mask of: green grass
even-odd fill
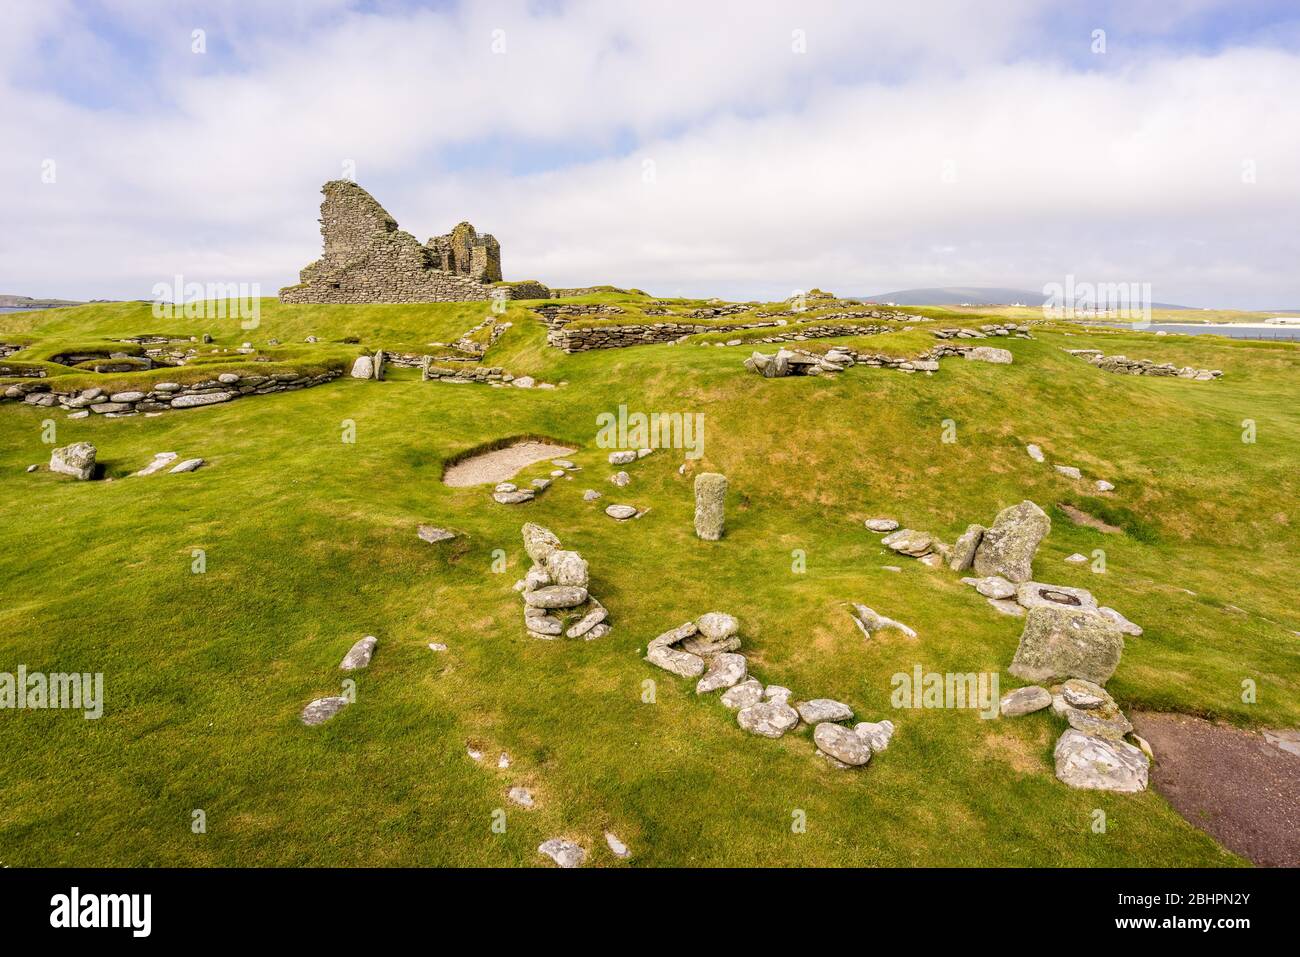
[[[581,840],[595,865],[618,865],[600,838],[609,827],[633,848],[632,865],[1228,865],[1242,863],[1180,818],[1156,792],[1125,796],[1070,791],[1052,776],[1051,750],[1063,724],[1049,714],[986,722],[967,711],[893,711],[890,677],[898,671],[1001,671],[1004,691],[1021,624],[996,613],[955,575],[888,554],[861,521],[883,513],[951,540],[970,522],[988,523],[1001,507],[1028,497],[1050,510],[1054,526],[1035,563],[1038,580],[1085,586],[1147,629],[1128,645],[1110,688],[1125,709],[1176,709],[1252,727],[1300,724],[1294,577],[1300,450],[1296,349],[1267,344],[1036,330],[1036,340],[997,340],[1016,355],[1011,367],[946,359],[933,377],[856,367],[837,377],[766,380],[742,370],[743,349],[654,346],[565,355],[544,346],[545,326],[511,303],[511,327],[483,361],[567,385],[548,391],[423,383],[405,370],[386,383],[354,380],[152,418],[66,420],[52,410],[0,404],[0,670],[104,672],[105,716],[97,722],[63,711],[0,712],[0,862],[6,865],[540,865],[536,845],[554,835]],[[837,771],[815,756],[808,728],[775,742],[745,735],[718,701],[640,660],[650,637],[711,609],[737,614],[753,672],[805,695],[841,698],[864,720],[894,719],[895,742],[862,772]],[[451,340],[483,318],[483,305],[293,307],[264,302],[260,329],[206,328],[222,347],[357,336],[368,350]],[[594,593],[610,608],[614,633],[594,643],[527,639],[513,582],[526,568],[518,527],[528,519],[547,525],[591,563]],[[543,435],[576,445],[580,471],[525,506],[495,506],[486,488],[450,489],[439,481],[445,463],[469,449],[513,435]],[[681,452],[663,449],[627,468],[633,484],[619,491],[595,438],[598,414],[619,409],[705,413],[705,457],[680,474]],[[148,304],[111,304],[0,317],[0,337],[119,337],[151,332]],[[1110,375],[1061,350],[1091,346],[1225,371],[1217,383]],[[367,633],[380,640],[372,667],[357,676],[357,703],[320,729],[303,728],[296,714],[309,699],[339,691],[342,654]],[[53,417],[59,443],[93,441],[111,481],[79,483],[25,466],[49,460],[41,423]],[[692,474],[721,470],[731,481],[726,538],[706,544],[692,535]],[[920,639],[862,638],[844,609],[859,600],[916,628]],[[1118,487],[1099,497],[1027,458],[1025,442]],[[209,461],[194,474],[129,477],[161,450]],[[1053,506],[1069,501],[1126,529],[1114,536],[1069,524]],[[465,741],[512,754],[509,772],[471,762]],[[643,519],[619,525],[601,511],[614,501],[652,508]],[[1106,574],[1062,563],[1066,554],[1106,549]],[[414,532],[421,522],[456,528],[457,540],[429,547]],[[504,799],[512,784],[531,786],[540,806],[523,812]],[[1258,703],[1241,701],[1243,679],[1258,683]],[[1107,833],[1091,832],[1093,809],[1107,811]],[[207,834],[191,833],[193,810],[207,812]],[[1255,420],[1258,442],[1242,444],[1242,420]],[[506,833],[491,830],[495,808],[507,808]],[[206,573],[191,573],[194,549],[206,551]],[[791,833],[794,811],[806,813],[807,833]],[[656,704],[641,703],[646,679],[656,682]],[[341,442],[345,422],[355,423],[356,443]],[[950,418],[959,440],[940,441]],[[498,548],[510,567],[493,573]]]

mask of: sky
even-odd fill
[[[815,286],[849,296],[929,286],[999,286],[1036,290],[1051,282],[1149,283],[1153,300],[1217,308],[1300,309],[1300,3],[1203,0],[802,2],[481,0],[472,3],[125,0],[6,0],[0,7],[0,293],[73,298],[150,298],[157,283],[254,283],[271,296],[320,254],[319,187],[330,178],[353,177],[422,242],[466,219],[501,242],[504,276],[563,286],[609,283],[667,294],[772,300]]]

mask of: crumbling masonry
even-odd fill
[[[288,303],[397,303],[549,298],[549,288],[537,282],[502,283],[499,244],[490,234],[478,234],[469,222],[461,222],[447,235],[435,236],[422,245],[410,233],[400,230],[397,223],[366,190],[346,179],[324,183],[320,222],[324,248],[322,257],[300,271],[300,284],[280,290],[280,301]]]

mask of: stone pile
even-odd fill
[[[1148,359],[1130,359],[1121,355],[1106,356],[1099,350],[1086,349],[1082,350],[1065,350],[1071,354],[1082,357],[1104,371],[1120,374],[1186,378],[1201,381],[1207,381],[1220,378],[1223,374],[1221,370],[1198,369],[1191,367],[1178,367],[1171,363],[1158,363]]]
[[[1054,463],[1053,468],[1056,472],[1068,478],[1079,480],[1083,480],[1083,473],[1078,467]],[[1036,462],[1045,464],[1046,458],[1040,446],[1031,443],[1025,446],[1028,455]],[[1098,479],[1093,482],[1096,492],[1109,492],[1115,490],[1115,485],[1108,480]]]
[[[336,715],[351,702],[351,698],[339,695],[319,698],[308,703],[300,712],[300,719],[303,724],[309,726],[319,726]],[[366,636],[353,644],[340,663],[340,670],[348,672],[367,669],[370,665],[378,640],[373,636]]]
[[[525,550],[533,563],[525,577],[514,584],[524,601],[524,619],[529,635],[537,639],[552,640],[561,636],[573,639],[595,640],[610,633],[607,609],[588,591],[589,577],[587,562],[576,551],[563,549],[559,540],[549,529],[527,522],[521,529]]]
[[[3,398],[21,399],[28,404],[40,407],[58,407],[71,413],[69,418],[84,418],[91,412],[111,418],[198,407],[225,402],[245,396],[291,391],[323,384],[336,378],[342,373],[332,370],[314,375],[289,372],[267,375],[224,372],[210,379],[184,385],[172,382],[158,382],[143,390],[127,390],[111,393],[99,387],[63,392],[54,391],[48,382],[35,382],[12,385],[4,390]]]
[[[550,476],[533,478],[527,486],[521,486],[513,481],[500,482],[493,488],[492,499],[499,504],[522,504],[533,500],[553,484],[554,479],[581,470],[573,463],[566,460],[556,460],[551,463],[557,467],[552,470]]]
[[[766,685],[748,672],[747,658],[738,652],[742,645],[737,618],[724,612],[710,612],[660,635],[647,644],[646,661],[683,678],[696,680],[696,695],[720,693],[721,704],[736,712],[738,726],[754,735],[776,739],[795,729],[801,722],[815,726],[813,737],[819,752],[838,767],[864,766],[873,754],[887,748],[895,726],[889,720],[876,723],[864,722],[850,728],[841,723],[852,721],[854,714],[849,706],[833,699],[817,698],[791,703],[792,692],[784,686]]]
[[[983,324],[977,329],[948,327],[932,330],[936,338],[943,339],[982,339],[986,338],[1011,336],[1019,338],[1031,338],[1029,324],[1005,323],[995,323],[993,324]]]
[[[874,368],[889,368],[910,373],[923,372],[929,374],[939,370],[939,359],[952,356],[998,364],[1011,364],[1014,358],[1008,350],[990,347],[955,346],[940,344],[912,358],[858,351],[845,347],[834,347],[821,355],[803,350],[783,348],[771,355],[755,351],[743,362],[746,369],[768,378],[802,375],[816,376],[838,373],[857,364]]]

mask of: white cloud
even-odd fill
[[[1300,85],[1300,57],[1273,49],[1240,49],[1207,56],[1166,51],[1076,67],[1012,56],[1040,29],[1044,6],[1026,1],[971,11],[966,4],[912,4],[904,16],[863,5],[580,4],[541,14],[526,5],[357,14],[330,7],[287,7],[266,29],[252,6],[234,7],[215,22],[186,6],[146,17],[134,3],[108,9],[127,31],[163,48],[156,71],[98,107],[11,73],[0,87],[0,111],[24,136],[0,157],[8,229],[0,237],[0,290],[40,294],[145,296],[153,283],[179,272],[198,280],[258,280],[269,292],[319,252],[315,221],[318,185],[355,159],[359,178],[405,227],[423,238],[467,217],[502,240],[507,275],[560,283],[611,281],[665,291],[777,296],[813,284],[853,293],[935,283],[1009,285],[1064,276],[1153,282],[1157,299],[1268,305],[1300,303],[1293,224],[1300,209],[1300,130],[1286,97]],[[514,158],[532,149],[607,156],[520,175],[483,147],[478,168],[444,169],[441,150],[503,143]],[[30,53],[60,23],[67,50],[104,48],[64,11],[64,19],[7,23],[10,62],[39,75]],[[197,21],[237,55],[234,67],[189,54],[189,30]],[[58,183],[39,183],[41,159],[57,160]],[[808,53],[791,52],[791,30],[805,30]],[[494,29],[505,30],[506,54],[491,52]],[[643,159],[654,160],[657,181],[643,183]],[[1246,161],[1256,163],[1258,182],[1241,182]],[[630,138],[636,148],[608,156]]]

